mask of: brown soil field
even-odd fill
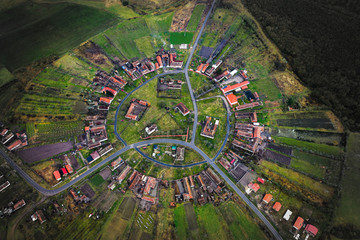
[[[184,31],[191,17],[191,15],[196,3],[196,0],[192,0],[185,5],[180,8],[175,12],[173,17],[172,22],[170,29],[170,31],[175,32],[177,32]]]
[[[57,170],[56,164],[54,160],[50,160],[43,163],[41,163],[33,167],[36,173],[41,177],[48,183],[52,186],[56,184],[58,181],[54,178],[53,173],[56,169]]]
[[[91,188],[89,184],[86,184],[81,187],[81,191],[88,197],[91,199],[95,194],[95,193],[92,188]]]
[[[27,163],[31,163],[45,159],[61,153],[64,152],[71,150],[73,146],[72,142],[60,142],[60,143],[45,145],[27,149],[26,150],[18,151],[17,154],[23,161]]]
[[[111,62],[103,52],[103,50],[98,46],[94,43],[90,41],[84,43],[74,50],[75,53],[81,57],[82,57],[87,59],[94,64],[106,69],[109,69],[113,67],[112,63]]]
[[[101,177],[105,180],[111,175],[111,170],[108,168],[103,169],[100,173],[99,173]]]

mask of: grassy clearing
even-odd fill
[[[263,99],[271,101],[276,101],[281,99],[282,97],[280,90],[279,90],[275,84],[271,79],[267,77],[268,78],[262,78],[251,82],[250,86],[249,84],[249,89],[258,92],[261,96],[265,97]]]
[[[245,212],[240,209],[238,205],[231,201],[230,201],[220,205],[219,209],[229,228],[234,239],[267,239],[263,232],[259,227]]]
[[[0,67],[0,87],[1,87],[14,79],[14,76],[4,67]]]
[[[219,124],[216,131],[214,139],[207,138],[200,135],[202,129],[202,125],[197,127],[197,136],[195,140],[195,144],[211,157],[213,158],[222,145],[226,134],[226,110],[223,105],[223,101],[219,97],[214,99],[210,99],[197,102],[199,114],[198,120],[203,122],[206,118],[206,116],[211,116],[209,117],[215,118],[219,120]]]
[[[204,228],[207,234],[208,239],[227,239],[228,237],[226,233],[226,229],[227,229],[226,225],[223,219],[217,213],[215,207],[211,204],[206,204],[206,205],[199,207],[195,207],[195,211],[197,214],[197,216],[200,227]]]
[[[95,187],[99,187],[101,184],[105,182],[105,180],[98,174],[97,174],[90,179],[91,184],[95,186]]]
[[[187,26],[187,31],[194,32],[196,31],[199,24],[199,22],[203,13],[204,9],[205,9],[205,5],[203,4],[198,4],[200,5],[196,5],[193,11],[190,19]]]
[[[281,167],[279,165],[266,161],[262,161],[261,165],[285,177],[291,181],[295,182],[325,197],[329,200],[332,196],[334,191],[334,189],[330,187],[312,179],[311,178],[299,173],[289,169]]]
[[[76,47],[82,42],[92,36],[108,27],[116,21],[114,15],[104,11],[86,6],[63,3],[53,4],[24,3],[8,11],[0,21],[3,23],[11,23],[11,25],[0,40],[0,46],[7,46],[1,50],[0,61],[11,71],[41,58],[51,55],[61,54],[72,48]],[[11,29],[18,29],[12,32]]]
[[[69,54],[66,54],[54,63],[54,66],[58,67],[58,68],[76,76],[79,76],[83,78],[87,79],[91,81],[94,77],[97,70],[97,69],[92,67],[92,66],[81,60]]]
[[[175,229],[175,233],[178,239],[183,240],[187,239],[187,235],[188,227],[186,220],[186,215],[185,210],[183,205],[180,205],[174,209],[174,219]]]
[[[183,117],[181,113],[175,113],[174,108],[178,103],[183,102],[191,112],[193,109],[190,94],[186,84],[182,86],[182,90],[181,99],[157,98],[156,91],[157,79],[154,79],[145,86],[132,94],[120,109],[118,123],[118,131],[125,140],[129,143],[133,143],[140,140],[140,136],[144,133],[144,128],[152,123],[159,123],[159,128],[161,134],[180,135],[186,134],[187,128],[191,125],[191,121],[189,121],[189,115]],[[130,101],[133,98],[141,99],[148,101],[151,105],[140,121],[130,121],[125,119],[125,115]],[[171,75],[175,79],[185,80],[183,74]],[[162,119],[163,117],[167,118],[171,117],[172,120],[169,125]],[[168,114],[166,109],[161,106],[165,105],[170,108],[170,112]],[[174,132],[165,132],[168,130],[177,130]],[[171,125],[176,128],[169,129]]]
[[[134,41],[139,51],[144,54],[148,58],[154,55],[154,49],[151,43],[151,39],[152,40],[150,36],[145,36],[140,38],[139,38],[135,40]]]
[[[290,167],[294,169],[298,170],[302,172],[310,174],[318,178],[323,179],[325,176],[325,169],[319,166],[314,165],[309,162],[308,161],[295,158],[292,158]]]
[[[346,165],[347,165],[341,185],[342,185],[342,189],[341,196],[340,205],[335,212],[335,223],[339,225],[354,224],[360,230],[360,215],[358,205],[359,205],[360,193],[358,190],[357,182],[360,181],[360,175],[358,171],[360,167],[359,152],[360,137],[360,133],[350,133],[347,142],[346,151],[347,149]]]
[[[170,43],[175,45],[184,44],[190,44],[192,41],[194,34],[193,32],[171,32],[170,35]]]
[[[342,155],[343,152],[341,148],[333,146],[331,146],[323,144],[319,144],[308,142],[298,140],[290,138],[282,137],[277,137],[275,136],[273,137],[278,143],[296,147],[302,149],[314,152],[321,154],[329,155],[338,157]]]

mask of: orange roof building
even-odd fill
[[[263,200],[266,204],[270,203],[270,202],[272,199],[272,195],[270,194],[266,194],[263,199]]]
[[[57,181],[61,180],[60,172],[57,170],[53,172],[53,174],[55,178]]]
[[[71,174],[72,172],[73,174],[73,170],[71,166],[69,165],[64,166],[66,167],[67,172]]]
[[[204,64],[200,64],[197,69],[196,72],[201,72],[202,68],[203,68]]]
[[[112,98],[104,97],[100,97],[99,102],[106,103],[107,104],[111,104]]]
[[[259,184],[255,183],[249,183],[248,187],[249,185],[249,189],[250,188],[256,193],[260,188]]]
[[[237,98],[236,95],[235,95],[231,93],[231,94],[226,95],[226,98],[229,103],[231,106],[237,104],[238,104]]]
[[[273,209],[278,212],[280,211],[278,210],[280,210],[282,206],[280,202],[276,202],[273,206]]]
[[[108,87],[104,87],[102,90],[103,94],[105,92],[109,92],[114,96],[116,96],[117,92],[117,91],[113,89]]]
[[[206,69],[208,68],[209,64],[205,64],[202,69],[201,71],[202,73],[205,72]]]
[[[241,89],[245,86],[249,84],[249,81],[243,81],[245,82],[238,83],[231,86],[227,86],[227,87],[221,89],[224,94],[229,93],[227,92],[235,91],[239,89]]]
[[[159,56],[156,57],[159,67],[160,68],[162,68],[163,67],[162,58]]]
[[[302,227],[304,223],[304,219],[300,217],[298,217],[295,222],[293,226],[296,230],[300,230]]]

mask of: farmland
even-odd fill
[[[45,145],[40,146],[31,148],[29,149],[22,150],[16,153],[27,163],[31,163],[45,159],[61,153],[66,152],[72,149],[74,145],[70,142],[60,142],[60,143]]]
[[[0,45],[7,47],[2,49],[0,60],[11,72],[20,67],[31,63],[35,60],[52,55],[62,54],[71,48],[75,47],[88,38],[110,26],[116,21],[115,16],[104,11],[86,6],[63,3],[56,4],[28,3],[23,3],[7,11],[1,15],[0,22],[2,26],[6,23],[12,23],[3,29]],[[18,28],[17,32],[10,30]]]
[[[359,175],[358,171],[359,167],[359,143],[360,135],[357,133],[351,133],[348,138],[347,148],[346,167],[343,178],[341,183],[342,189],[340,202],[338,207],[335,212],[335,218],[334,227],[342,231],[333,231],[334,235],[342,238],[346,237],[351,237],[351,228],[357,229],[358,232],[360,228],[360,222],[357,204],[359,203],[359,192],[356,185],[352,183],[359,181]]]
[[[192,13],[191,17],[189,21],[186,29],[190,32],[194,32],[196,31],[199,24],[199,22],[202,16],[202,14],[205,8],[205,5],[201,4],[197,4],[199,5],[196,5]]]

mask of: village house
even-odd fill
[[[121,157],[118,157],[116,160],[111,162],[111,168],[113,172],[116,168],[117,168],[123,163],[124,163]]]
[[[13,206],[13,207],[15,211],[26,205],[26,203],[24,199],[23,199],[19,201]]]
[[[249,84],[251,84],[247,81],[243,81],[245,82],[238,83],[230,86],[226,86],[222,88],[221,87],[221,91],[224,93],[222,94],[226,94],[233,91],[237,92],[243,90],[243,88]]]
[[[125,118],[127,118],[131,120],[136,120],[136,121],[140,119],[141,115],[145,112],[149,105],[146,101],[134,99],[132,99],[130,105],[130,106],[125,116]]]
[[[245,119],[249,118],[252,123],[258,122],[257,121],[257,116],[256,112],[236,112],[235,114],[235,118],[238,119]]]
[[[176,105],[175,109],[176,109],[181,112],[183,116],[185,116],[190,113],[189,109],[181,102],[180,103]]]
[[[184,156],[185,148],[183,147],[178,147],[177,146],[176,151],[175,161],[182,161],[184,160]]]
[[[4,191],[6,188],[10,186],[10,182],[8,181],[4,182],[4,183],[0,185],[0,192]]]
[[[53,172],[53,174],[56,180],[59,181],[61,180],[61,176],[59,171],[57,170]]]
[[[252,192],[255,192],[256,193],[260,188],[259,184],[255,183],[251,183],[253,182],[249,183],[245,190],[246,190],[246,193],[249,194]]]
[[[305,232],[306,232],[313,237],[315,237],[317,235],[318,231],[318,229],[314,226],[310,224],[307,224],[305,228]]]
[[[42,211],[43,210],[38,210],[32,215],[31,216],[32,221],[34,221],[39,220],[40,224],[44,223],[46,220],[46,219]]]
[[[276,202],[273,206],[272,208],[277,212],[279,212],[282,206],[280,202]]]
[[[128,165],[127,165],[123,171],[116,177],[116,180],[120,185],[122,182],[125,178],[132,168]]]
[[[217,127],[219,124],[219,120],[215,120],[215,122],[214,124],[211,120],[213,119],[211,117],[207,117],[205,121],[206,121],[204,126],[202,130],[200,135],[209,138],[214,139],[214,137]]]
[[[253,103],[249,103],[237,106],[236,109],[237,111],[246,109],[250,108],[253,108],[261,105],[261,103],[259,102],[251,102]]]
[[[150,127],[146,127],[145,130],[145,132],[149,135],[150,135],[158,130],[158,129],[156,124],[152,124]]]
[[[292,214],[292,210],[291,212],[288,208],[285,214],[284,213],[283,220],[284,218],[287,222],[289,220]]]
[[[262,201],[266,204],[269,204],[270,202],[273,198],[271,194],[266,194],[263,199]]]
[[[300,217],[298,217],[295,222],[293,226],[293,228],[297,229],[295,230],[300,230],[302,227],[304,223],[304,219]]]

